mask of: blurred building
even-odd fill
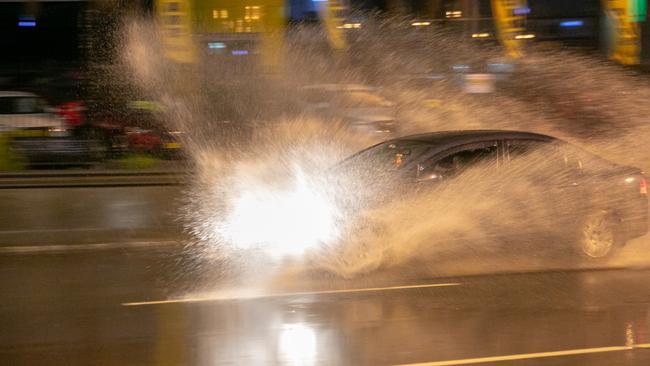
[[[0,2],[0,47],[4,50],[0,63],[4,69],[42,68],[57,65],[75,66],[90,60],[100,62],[110,60],[119,40],[116,34],[121,16],[127,12],[139,12],[146,15],[153,15],[154,0],[101,0],[79,1],[46,0]],[[529,0],[527,8],[518,10],[527,16],[526,29],[538,41],[548,41],[580,47],[599,47],[607,32],[603,27],[602,2],[598,0]],[[217,34],[239,34],[256,33],[264,27],[264,13],[277,15],[281,12],[286,21],[303,21],[314,22],[318,20],[317,12],[323,0],[289,0],[285,3],[273,3],[278,9],[272,12],[265,12],[264,7],[268,7],[272,0],[198,0],[193,2],[192,19],[198,32],[204,35]],[[349,8],[365,10],[395,10],[415,18],[444,23],[477,38],[490,38],[494,33],[491,0],[348,0]],[[646,22],[641,25],[643,35],[649,35],[642,39],[642,61],[650,63],[650,30]],[[217,40],[206,45],[213,54],[224,52],[221,43]]]

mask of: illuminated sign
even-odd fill
[[[17,26],[20,27],[36,27],[37,24],[34,16],[20,16],[18,20]]]
[[[647,0],[628,0],[628,16],[632,18],[632,21],[637,22],[642,22],[646,20],[647,6]]]
[[[516,15],[525,15],[530,13],[531,11],[532,10],[528,7],[523,7],[519,8],[515,8],[513,11],[513,14]]]
[[[569,21],[564,21],[560,22],[560,26],[563,27],[580,27],[584,25],[584,22],[581,20],[571,20]]]

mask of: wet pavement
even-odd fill
[[[21,254],[0,256],[0,289],[4,295],[0,313],[0,359],[7,365],[63,364],[70,365],[102,364],[107,365],[252,365],[275,364],[298,365],[387,365],[524,354],[526,360],[513,363],[531,365],[643,365],[649,363],[650,289],[647,270],[628,270],[557,272],[442,278],[422,278],[399,282],[386,277],[382,283],[374,280],[372,288],[362,281],[318,280],[298,280],[310,294],[285,291],[279,283],[269,289],[247,291],[241,287],[229,292],[215,279],[212,291],[186,292],[171,284],[174,272],[180,270],[174,260],[178,247],[106,250],[89,253]],[[551,358],[528,358],[531,353],[582,350],[580,355],[558,355]],[[604,347],[620,347],[606,353],[596,353]]]
[[[180,241],[158,234],[168,227],[175,194],[172,187],[133,187],[119,193],[107,188],[84,189],[71,188],[50,195],[46,190],[0,191],[12,209],[2,211],[2,238],[12,238],[13,244],[3,240],[3,248],[16,248],[20,230],[32,240],[34,251],[7,250],[0,253],[0,325],[0,365],[389,365],[425,363],[431,365],[489,364],[496,365],[650,365],[650,271],[641,266],[593,270],[561,270],[492,274],[502,269],[495,265],[481,274],[461,275],[458,267],[454,276],[427,276],[425,271],[387,271],[347,281],[311,272],[286,272],[283,268],[266,270],[268,275],[225,281],[217,263],[193,262]],[[128,236],[92,236],[89,227],[104,233],[138,231],[149,237],[146,245],[133,245]],[[83,201],[78,210],[64,207]],[[120,241],[121,246],[96,246]],[[461,259],[446,266],[466,264]],[[419,265],[436,266],[435,261]],[[81,245],[88,250],[74,250]]]
[[[180,231],[180,226],[175,218],[176,211],[182,203],[179,199],[181,186],[111,186],[102,188],[92,187],[42,188],[14,189],[0,189],[0,201],[2,205],[0,212],[0,243],[5,246],[26,246],[50,244],[72,245],[82,243],[101,243],[121,241],[133,241],[162,240],[177,236]]]

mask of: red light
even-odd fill
[[[84,109],[82,102],[73,101],[72,102],[68,102],[61,105],[58,110],[59,115],[64,119],[69,126],[74,127],[83,124],[83,113]]]
[[[645,177],[641,177],[639,181],[640,194],[647,195],[648,191],[647,190],[647,181]]]

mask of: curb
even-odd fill
[[[113,170],[109,171],[38,171],[22,172],[0,173],[0,189],[46,188],[102,187],[141,186],[154,186],[179,185],[183,183],[185,172],[181,171],[130,171]]]

